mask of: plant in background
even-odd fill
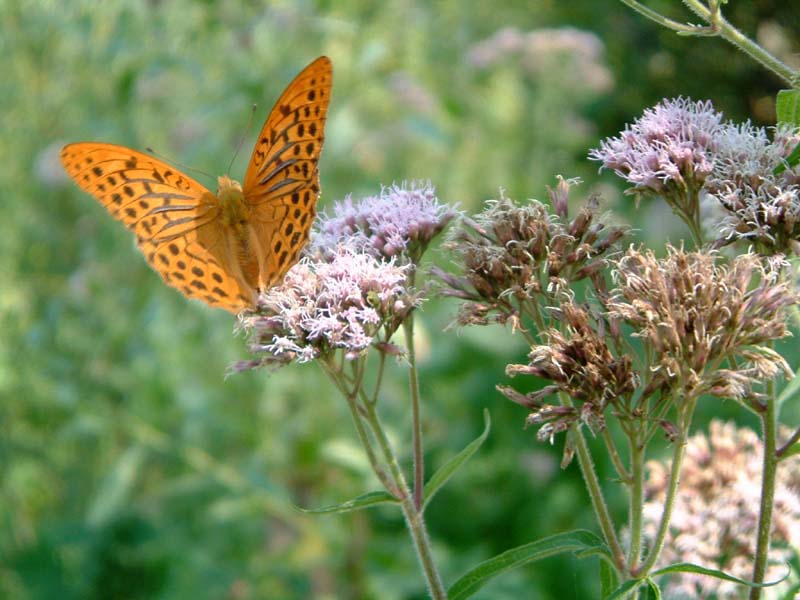
[[[746,580],[751,574],[756,551],[756,530],[759,518],[758,505],[762,466],[760,460],[763,451],[762,444],[755,431],[715,420],[710,423],[708,434],[699,433],[688,438],[683,465],[681,491],[676,498],[671,525],[658,566],[666,566],[673,563],[688,563],[708,565]],[[800,547],[800,458],[793,456],[780,468],[776,481],[774,529],[772,536],[776,547],[771,550],[767,578],[774,581],[782,578],[796,548]],[[742,587],[731,581],[723,581],[690,572],[678,574],[667,582],[666,591],[670,597],[735,599],[742,596]],[[655,538],[666,494],[671,464],[658,461],[649,461],[645,490],[644,521],[646,538]],[[792,579],[765,590],[764,595],[771,598],[789,598],[797,581],[797,572]]]

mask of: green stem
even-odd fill
[[[622,461],[612,435],[610,433],[607,427],[602,430],[601,435],[605,443],[615,469],[620,479],[627,484],[631,482],[631,476],[627,471]]]
[[[699,192],[693,184],[688,191],[689,197],[689,208],[691,212],[689,216],[689,225],[692,236],[694,239],[695,247],[699,250],[703,245],[703,236],[702,227],[700,221],[700,209]]]
[[[698,28],[696,26],[688,25],[679,22],[668,18],[653,10],[641,4],[635,0],[621,0],[623,3],[635,11],[663,26],[674,31],[687,34],[697,32]]]
[[[773,385],[769,385],[769,397],[766,410],[762,417],[763,437],[763,467],[761,497],[756,553],[752,579],[754,583],[763,583],[766,572],[771,530],[778,460],[776,451],[777,423],[777,411],[772,390]],[[761,596],[761,588],[754,588],[750,590],[750,600],[758,600]]]
[[[340,374],[329,365],[322,363],[326,372],[340,391],[345,397],[360,441],[367,455],[368,459],[373,471],[389,493],[396,497],[399,497],[399,491],[396,485],[388,475],[380,463],[375,452],[367,431],[365,427],[360,413],[365,411],[363,407],[359,407],[358,403],[354,394],[348,391],[345,384],[338,375]]]
[[[669,481],[660,524],[654,543],[648,554],[646,559],[639,568],[632,572],[633,576],[645,575],[652,570],[661,552],[669,527],[672,512],[677,494],[679,484],[681,467],[695,405],[697,400],[693,398],[686,401],[680,425],[680,432],[674,448]]]
[[[783,79],[792,86],[796,87],[800,78],[800,74],[781,61],[742,33],[728,22],[721,14],[712,13],[703,3],[696,0],[683,0],[684,4],[697,15],[709,22],[713,21],[713,25],[719,36],[732,44],[771,71]]]
[[[630,572],[635,572],[638,568],[638,563],[641,557],[643,526],[644,484],[644,447],[641,443],[640,431],[636,430],[629,438],[631,462],[631,481],[629,505],[629,522],[631,534],[631,542],[628,563]]]
[[[682,0],[686,6],[711,26],[702,28],[684,24],[667,18],[641,4],[635,0],[620,0],[626,5],[648,18],[669,29],[683,35],[698,35],[719,36],[735,46],[768,69],[783,79],[793,87],[797,87],[800,82],[800,73],[794,70],[744,35],[727,21],[719,12],[718,8],[712,11],[704,4],[698,0]]]
[[[412,405],[412,431],[413,453],[413,486],[414,504],[417,511],[421,511],[423,504],[424,472],[424,463],[422,429],[419,388],[414,339],[414,316],[412,312],[405,320],[403,324],[406,340],[406,346],[408,351],[409,369],[409,383]]]
[[[367,410],[367,420],[382,452],[398,490],[403,513],[428,585],[429,592],[433,600],[446,600],[447,595],[434,562],[430,543],[423,517],[422,511],[417,508],[386,434],[379,419],[374,405],[368,405]]]
[[[612,519],[604,498],[585,438],[579,427],[571,429],[574,437],[579,466],[587,488],[595,513],[606,543],[611,551],[613,560],[618,570],[622,570],[625,564],[624,553],[617,537]],[[559,393],[561,401],[564,406],[573,406],[569,397],[563,393]]]

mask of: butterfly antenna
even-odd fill
[[[257,108],[257,104],[252,104],[251,112],[244,130],[237,145],[236,150],[232,158],[227,171],[229,173],[237,156],[241,149],[245,139],[248,131],[251,125]]]
[[[208,173],[200,169],[188,166],[182,163],[178,162],[173,159],[155,151],[152,147],[145,147],[146,151],[154,156],[170,163],[184,170],[193,172],[198,173],[210,178],[210,179],[215,180],[215,177]]]

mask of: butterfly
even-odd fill
[[[259,134],[242,184],[225,175],[219,177],[216,194],[166,162],[127,147],[99,142],[81,142],[66,145],[61,152],[61,161],[68,175],[136,235],[137,246],[165,282],[187,296],[236,313],[255,305],[257,293],[276,284],[297,261],[308,239],[320,191],[318,165],[332,86],[332,62],[324,56],[313,61],[297,75],[277,100]]]

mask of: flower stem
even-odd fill
[[[621,481],[627,484],[631,482],[631,476],[627,471],[622,461],[612,435],[607,427],[602,430],[601,435],[605,443],[613,464]]]
[[[399,494],[402,510],[427,582],[430,595],[433,600],[446,600],[447,595],[434,562],[430,542],[425,525],[422,511],[417,508],[390,444],[378,416],[374,405],[368,405],[366,418],[381,449],[385,461],[388,465]]]
[[[413,486],[414,504],[417,511],[421,511],[423,504],[424,472],[424,463],[421,416],[420,411],[420,398],[414,339],[414,316],[413,311],[403,323],[409,362],[409,383],[412,407],[413,470]]]
[[[673,453],[670,476],[661,519],[655,540],[645,560],[639,568],[631,573],[636,576],[645,575],[651,571],[659,557],[668,532],[672,512],[677,494],[683,457],[687,443],[690,426],[694,410],[696,399],[686,399],[686,405],[683,410],[683,416],[679,435],[675,442]]]
[[[776,403],[771,393],[770,398],[762,418],[764,452],[761,497],[756,553],[752,579],[754,583],[763,583],[765,577],[770,541],[777,469],[779,459],[776,450],[777,426],[776,428],[777,414]],[[750,600],[758,600],[761,596],[761,588],[752,587],[750,591]]]
[[[381,465],[376,455],[368,434],[363,422],[360,408],[356,399],[355,395],[348,392],[343,382],[338,378],[335,370],[326,367],[325,370],[345,397],[360,441],[366,453],[373,471],[389,493],[396,497],[400,494],[395,483],[388,475],[385,470]]]
[[[630,572],[636,572],[641,555],[643,526],[644,486],[644,448],[641,442],[641,433],[638,429],[629,436],[631,463],[631,480],[629,506],[629,523],[631,534],[628,563]]]
[[[622,570],[624,563],[624,553],[617,537],[611,516],[605,501],[585,439],[580,428],[576,427],[573,431],[578,461],[592,504],[606,543],[610,549],[617,569]],[[560,393],[561,403],[566,406],[572,406],[572,402],[566,394]]]

